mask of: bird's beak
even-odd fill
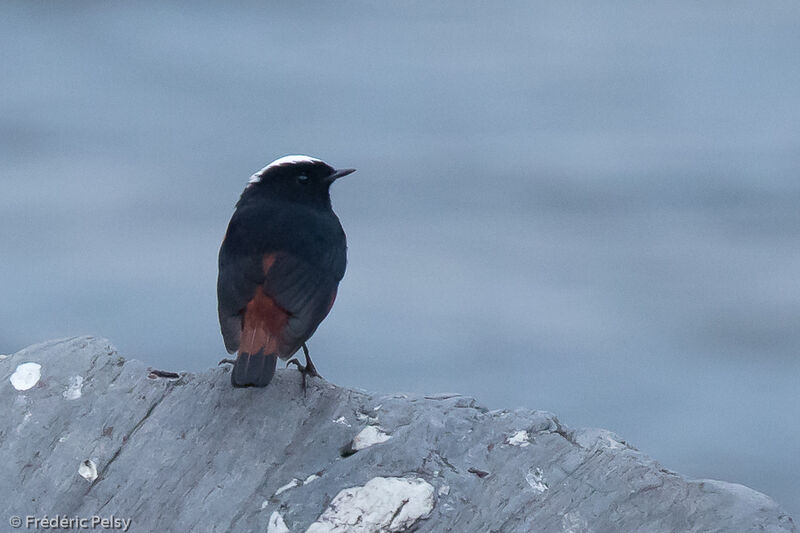
[[[351,169],[343,169],[335,170],[327,179],[330,183],[342,177],[350,174],[356,171],[356,169],[349,168]]]

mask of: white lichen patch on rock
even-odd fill
[[[299,479],[293,478],[290,482],[280,487],[275,491],[274,496],[276,496],[290,489],[298,486],[301,484]]]
[[[291,533],[289,529],[286,525],[281,515],[275,510],[271,515],[269,520],[267,529],[267,533]]]
[[[374,425],[378,424],[377,411],[366,411],[362,409],[356,412],[356,418],[360,421],[370,425]],[[370,413],[377,413],[374,415]]]
[[[312,482],[320,477],[318,474],[310,474],[304,481],[294,478],[289,482],[282,486],[277,489],[273,495],[273,497],[277,496],[286,491],[296,487],[304,485],[308,483]],[[268,503],[266,500],[262,505],[262,509],[264,509]]]
[[[544,479],[543,472],[541,468],[533,468],[526,474],[525,478],[527,482],[535,492],[543,493],[549,489]]]
[[[417,520],[428,517],[434,507],[434,487],[420,478],[375,477],[363,486],[344,489],[337,494],[328,507],[308,529],[306,533],[363,533],[403,531],[409,529]]]
[[[530,445],[529,438],[529,433],[525,430],[519,430],[512,435],[506,439],[506,443],[513,446],[525,447]]]
[[[84,380],[83,376],[78,375],[70,377],[69,384],[63,393],[63,397],[67,400],[75,400],[81,397],[82,393],[82,387]]]
[[[18,365],[14,373],[10,376],[9,380],[16,390],[22,391],[30,389],[37,384],[41,376],[41,365],[37,363],[28,362]]]
[[[351,424],[348,423],[346,418],[344,416],[340,416],[340,417],[332,421],[334,422],[334,423],[346,426],[347,427],[351,427]]]
[[[369,447],[378,444],[388,441],[392,437],[387,434],[378,426],[365,426],[353,439],[352,444],[352,448],[355,452]]]
[[[91,483],[98,477],[97,468],[95,463],[92,459],[87,459],[82,462],[78,469],[79,475]]]
[[[21,434],[23,429],[31,418],[33,416],[32,415],[31,411],[26,411],[23,417],[23,419],[20,423],[16,428],[16,432],[17,434]]]

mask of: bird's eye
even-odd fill
[[[297,182],[301,184],[307,184],[309,181],[309,177],[306,175],[300,174],[302,175],[297,176]]]

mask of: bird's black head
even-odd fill
[[[356,169],[345,169],[337,170],[319,159],[301,155],[293,155],[279,158],[268,165],[251,177],[248,185],[243,193],[238,205],[251,200],[256,200],[260,198],[279,199],[291,202],[323,208],[331,208],[329,189],[330,185],[338,178],[354,172]]]

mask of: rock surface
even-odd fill
[[[280,369],[267,389],[231,389],[227,368],[216,368],[203,373],[162,377],[138,361],[122,359],[106,340],[86,337],[41,343],[0,360],[0,398],[5,412],[0,423],[0,520],[26,516],[131,519],[129,531],[264,531],[275,533],[369,531],[542,532],[796,531],[794,523],[771,499],[744,486],[709,480],[690,480],[664,468],[608,431],[594,429],[570,430],[549,413],[519,409],[488,411],[471,398],[450,394],[428,396],[367,394],[312,379],[304,397],[298,371]]]

